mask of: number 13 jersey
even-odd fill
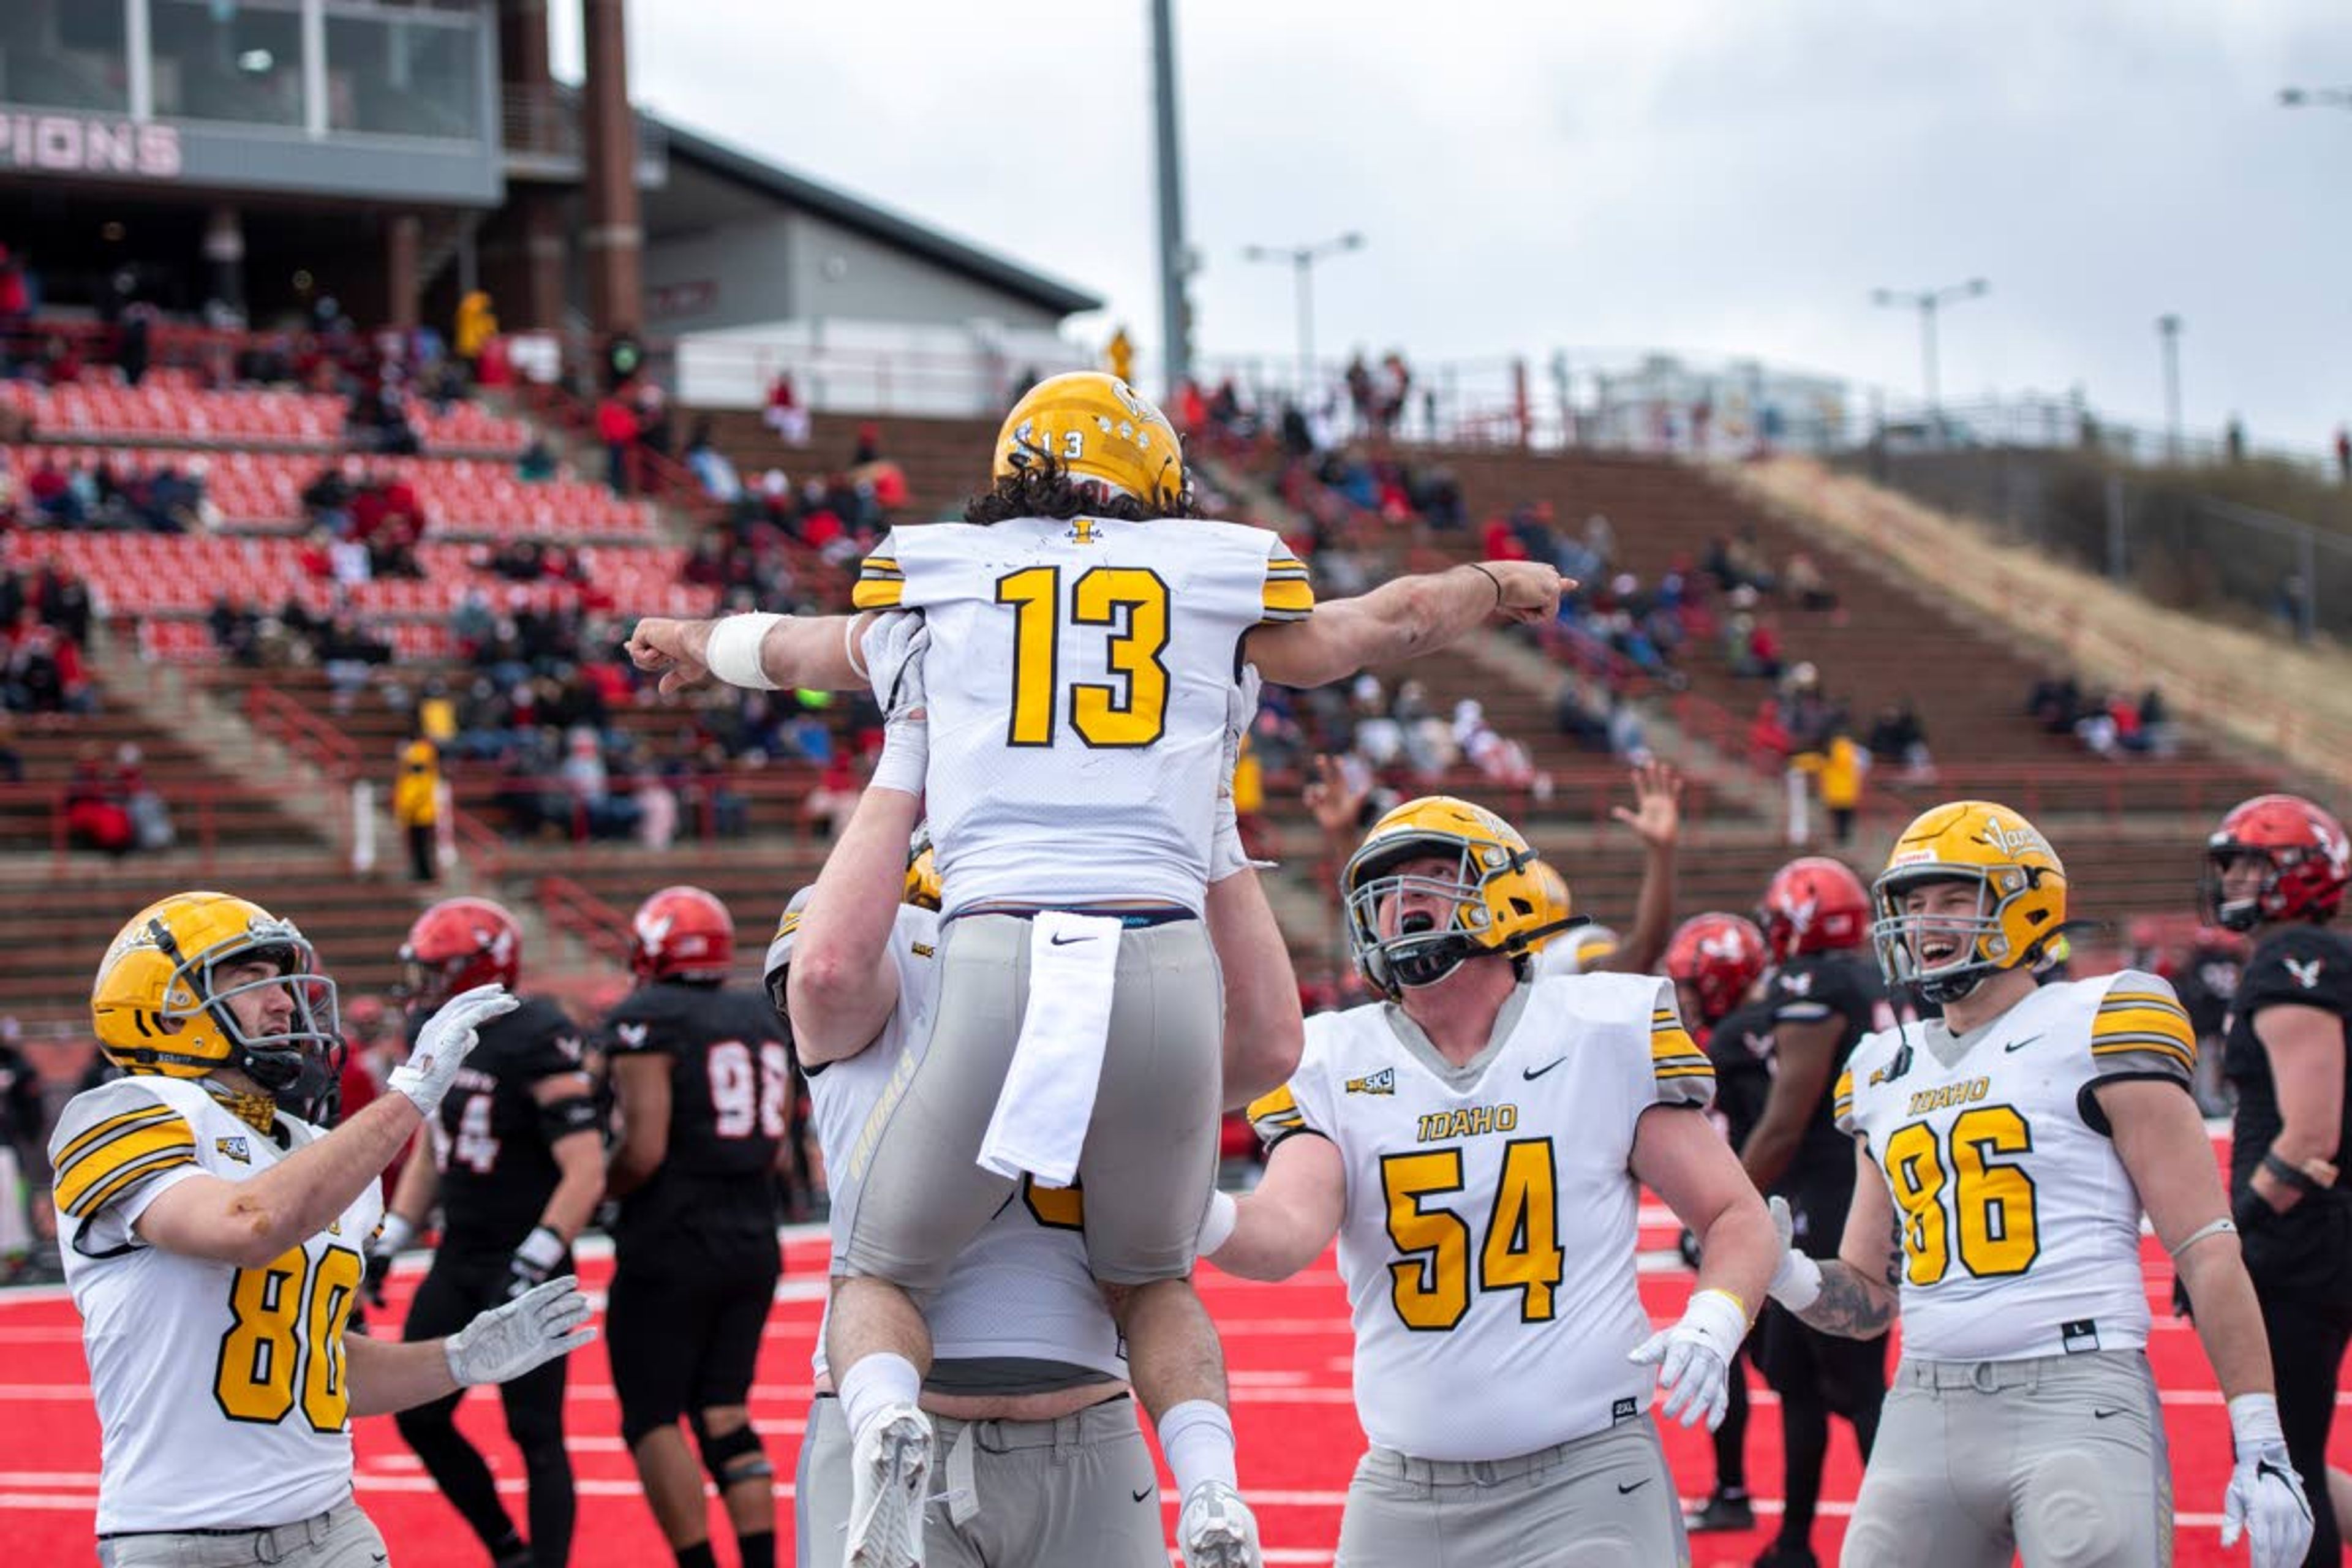
[[[2168,982],[2141,971],[2043,986],[1980,1029],[1956,1037],[1941,1021],[1871,1034],[1858,1043],[1832,1094],[1839,1127],[1862,1140],[1892,1193],[1899,1235],[1901,1318],[1906,1355],[1929,1361],[1991,1361],[2144,1347],[2151,1321],[2140,1252],[2141,1199],[2115,1149],[2094,1090],[2101,1081],[2147,1078],[2189,1084],[2197,1049],[2188,1019]]]
[[[50,1142],[65,1275],[84,1321],[84,1342],[101,1431],[102,1464],[96,1526],[99,1533],[278,1526],[323,1511],[351,1496],[352,1471],[343,1332],[363,1278],[362,1248],[383,1215],[378,1186],[373,1180],[329,1226],[262,1268],[247,1268],[164,1252],[141,1242],[131,1228],[149,1204],[172,1186],[200,1174],[243,1182],[322,1134],[309,1124],[280,1114],[276,1126],[285,1143],[237,1119],[196,1082],[133,1075],[77,1095],[64,1110]]]
[[[1636,1276],[1638,1187],[1629,1166],[1638,1120],[1654,1106],[1706,1106],[1714,1073],[1677,1016],[1671,985],[1648,977],[1595,974],[1539,979],[1513,994],[1486,1052],[1461,1068],[1445,1063],[1400,1010],[1384,1003],[1309,1018],[1301,1066],[1290,1083],[1249,1108],[1262,1138],[1321,1135],[1339,1149],[1347,1187],[1337,1255],[1355,1328],[1354,1389],[1360,1419],[1372,1443],[1422,1458],[1469,1461],[1511,1458],[1602,1430],[1647,1408],[1654,1373],[1626,1357],[1651,1331]]]
[[[922,610],[931,632],[924,669],[930,742],[926,801],[949,912],[995,903],[1028,905],[1150,903],[1202,910],[1226,713],[1241,637],[1262,621],[1304,618],[1313,605],[1305,568],[1274,532],[1228,522],[1174,519],[1139,522],[1085,518],[1010,520],[992,526],[939,523],[892,530],[863,563],[856,606]]]

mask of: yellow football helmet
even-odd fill
[[[2042,835],[2024,816],[1999,804],[1972,800],[1939,805],[1918,816],[1900,835],[1885,870],[1874,885],[1872,937],[1882,972],[1889,984],[1911,985],[1930,1002],[1946,1003],[1964,997],[1990,974],[2022,965],[2038,970],[2055,961],[2066,918],[2066,878],[2062,862]],[[1906,893],[1925,884],[1958,880],[1977,884],[1977,909],[1972,916],[1911,914],[1905,910]],[[1952,955],[1930,963],[1921,949],[1940,938],[1955,946]]]
[[[1048,461],[1076,476],[1102,483],[1162,513],[1173,515],[1186,487],[1181,442],[1172,426],[1153,404],[1119,379],[1100,372],[1078,372],[1052,376],[1027,391],[1006,416],[996,442],[992,476],[999,480],[1013,477],[1033,464]]]
[[[334,984],[319,972],[313,949],[294,925],[247,900],[215,891],[188,891],[162,900],[134,915],[110,943],[96,974],[91,999],[93,1027],[105,1058],[126,1071],[194,1079],[225,1068],[239,1068],[273,1093],[316,1094],[332,1077],[332,1056],[342,1047]],[[227,1003],[233,996],[283,986],[294,1003],[291,1016],[280,1032],[248,1037]],[[221,989],[215,978],[223,966],[257,959],[274,963],[278,974]]]
[[[942,890],[933,847],[927,824],[918,826],[910,842],[909,856],[901,902],[934,910],[941,908]]]
[[[1393,998],[1402,987],[1433,984],[1469,957],[1492,954],[1519,959],[1572,923],[1566,880],[1540,863],[1519,832],[1486,809],[1453,797],[1429,795],[1402,804],[1379,819],[1347,865],[1341,878],[1351,953],[1371,986]],[[1453,907],[1443,926],[1420,910],[1404,915],[1392,933],[1381,933],[1381,908],[1399,897],[1443,900]],[[1395,867],[1431,855],[1454,858],[1455,868],[1451,878],[1398,875]]]

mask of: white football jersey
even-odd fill
[[[131,1227],[159,1194],[199,1173],[242,1182],[323,1133],[308,1123],[279,1115],[285,1146],[238,1119],[197,1082],[140,1074],[76,1095],[62,1113],[49,1144],[66,1278],[79,1311],[103,1444],[97,1530],[100,1533],[278,1526],[319,1513],[350,1498],[353,1479],[343,1332],[363,1279],[363,1248],[383,1214],[378,1184],[371,1181],[334,1223],[263,1268],[244,1268],[167,1253],[139,1241]]]
[[[1677,1017],[1672,985],[1652,977],[1596,974],[1538,979],[1513,994],[1486,1050],[1464,1068],[1449,1066],[1399,1009],[1383,1003],[1308,1018],[1302,1064],[1289,1084],[1251,1106],[1252,1120],[1269,1142],[1308,1133],[1328,1138],[1342,1154],[1347,1189],[1337,1258],[1352,1307],[1356,1407],[1371,1442],[1422,1458],[1468,1461],[1510,1458],[1602,1430],[1647,1410],[1655,1373],[1626,1358],[1653,1331],[1637,1292],[1637,1184],[1629,1167],[1637,1122],[1654,1105],[1705,1107],[1712,1097],[1713,1071]]]
[[[2141,1200],[2113,1145],[2091,1089],[2103,1078],[2158,1078],[2189,1084],[2197,1052],[2193,1031],[2168,983],[2150,973],[2129,972],[2042,987],[1991,1023],[1961,1037],[1938,1021],[1864,1036],[1833,1089],[1839,1126],[1861,1139],[1893,1194],[1901,1237],[1901,1316],[1905,1354],[1925,1360],[1969,1362],[2144,1347],[2151,1322],[2140,1253]]]
[[[1122,1381],[1128,1374],[1116,1326],[1090,1274],[1083,1237],[1081,1194],[1076,1189],[1037,1189],[1026,1182],[961,1252],[945,1284],[925,1305],[937,1362],[1014,1359],[1083,1367]],[[828,1064],[810,1079],[813,1118],[838,1216],[847,1215],[888,1105],[902,1091],[929,1042],[939,986],[940,915],[902,904],[892,932],[889,950],[898,975],[900,1003],[875,1041],[856,1056]],[[827,1375],[823,1327],[812,1358],[817,1376]],[[835,1258],[842,1257],[844,1238],[835,1229]]]
[[[1313,604],[1305,569],[1275,532],[1225,522],[1185,520],[1134,521],[1014,519],[990,527],[940,522],[891,531],[866,561],[854,599],[858,609],[901,607],[923,611],[932,637],[924,669],[930,739],[926,805],[949,912],[992,903],[1040,906],[1154,903],[1202,910],[1226,713],[1242,637],[1259,622],[1305,617]]]

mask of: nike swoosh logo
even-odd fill
[[[2124,1413],[2122,1408],[2111,1409],[2098,1409],[2095,1408],[2093,1414],[2095,1420],[2104,1420]]]
[[[1066,945],[1096,940],[1092,935],[1067,936],[1056,934],[1049,938],[1049,945]]]
[[[2044,1037],[2042,1033],[2021,1040],[2011,1042],[2004,1048],[2006,1053],[2013,1053],[2033,1044]]]
[[[1148,1488],[1131,1494],[1132,1500],[1139,1504],[1152,1499],[1156,1494],[1156,1488]]]
[[[1531,1081],[1552,1070],[1566,1059],[1562,1058],[1558,1058],[1539,1068],[1523,1069],[1523,1079]]]
[[[1649,1479],[1645,1478],[1630,1485],[1619,1484],[1617,1489],[1620,1495],[1627,1495],[1649,1484]]]

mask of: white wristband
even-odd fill
[[[2266,1447],[2284,1445],[2275,1394],[2253,1392],[2231,1398],[2227,1405],[2236,1454],[2242,1457]]]
[[[1821,1295],[1822,1275],[1819,1264],[1804,1253],[1790,1249],[1783,1255],[1768,1289],[1768,1295],[1793,1312],[1801,1312],[1811,1305]]]
[[[885,742],[868,781],[868,787],[895,789],[919,797],[924,794],[928,765],[928,731],[920,722],[886,727]]]
[[[769,628],[789,617],[771,613],[745,613],[721,618],[709,635],[706,649],[706,664],[712,674],[723,682],[739,688],[771,690],[779,689],[779,683],[768,678],[761,664],[761,649]]]
[[[1207,1257],[1213,1254],[1230,1239],[1237,1225],[1238,1215],[1237,1200],[1231,1194],[1221,1190],[1213,1192],[1196,1241],[1195,1257]]]
[[[551,1269],[561,1262],[566,1249],[566,1244],[560,1233],[543,1223],[535,1227],[515,1249],[515,1257],[536,1268]]]

